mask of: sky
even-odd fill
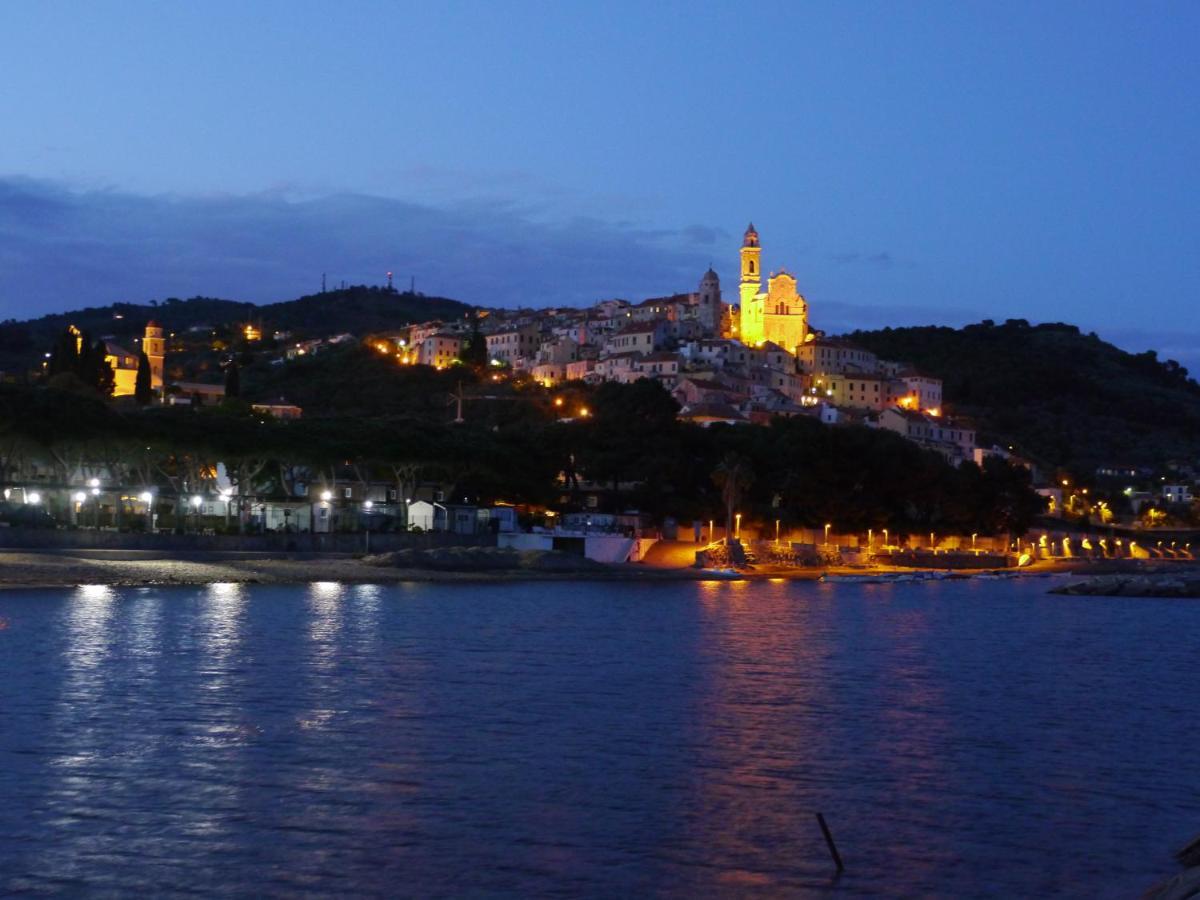
[[[641,298],[694,289],[710,262],[735,300],[741,233],[752,219],[762,238],[764,267],[794,273],[816,326],[832,332],[891,324],[960,324],[985,318],[1072,322],[1132,350],[1154,349],[1200,372],[1200,3],[773,2],[257,2],[0,4],[4,78],[0,82],[0,317],[23,317],[86,305],[204,295],[266,303],[316,291],[321,283],[382,283],[390,269],[401,286],[491,306],[583,305],[607,297]]]

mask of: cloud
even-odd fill
[[[296,197],[285,185],[252,195],[144,196],[113,190],[74,190],[52,182],[0,177],[0,315],[23,317],[77,306],[201,295],[260,302],[288,299],[318,289],[323,272],[331,283],[382,283],[389,269],[403,286],[414,276],[419,290],[486,305],[578,305],[613,296],[637,297],[693,289],[711,258],[716,232],[695,226],[673,231],[583,217],[549,220],[537,210],[499,195],[441,206],[359,194]]]

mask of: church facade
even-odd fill
[[[744,234],[741,253],[740,306],[737,337],[748,346],[760,346],[768,342],[779,345],[794,355],[809,336],[807,301],[798,293],[796,278],[784,270],[768,275],[766,291],[762,290],[761,248],[758,234],[751,223]]]

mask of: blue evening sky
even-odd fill
[[[268,302],[314,291],[326,271],[331,282],[380,282],[389,268],[424,291],[491,305],[582,304],[613,295],[635,299],[693,288],[711,260],[732,300],[741,231],[752,219],[762,235],[765,266],[792,270],[811,304],[815,325],[829,329],[1015,317],[1074,322],[1134,350],[1150,347],[1200,369],[1200,188],[1200,3],[749,3],[743,2],[125,3],[6,3],[0,11],[0,316],[21,316],[86,304],[198,294]]]

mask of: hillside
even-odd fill
[[[853,332],[845,337],[887,359],[909,362],[921,371],[944,379],[945,400],[952,412],[973,416],[981,427],[981,439],[1012,445],[1046,464],[1090,475],[1099,465],[1115,463],[1160,467],[1170,461],[1196,462],[1200,457],[1200,386],[1174,361],[1159,362],[1154,351],[1133,355],[1071,325],[1056,323],[1032,325],[1022,319],[998,324],[988,321],[958,329],[930,326]]]
[[[141,335],[146,321],[154,318],[170,331],[181,332],[199,325],[221,326],[250,321],[262,324],[265,330],[285,330],[322,337],[339,330],[358,334],[398,327],[412,322],[459,318],[469,313],[473,307],[451,299],[388,290],[376,287],[355,286],[264,305],[201,297],[184,300],[173,298],[144,305],[120,303],[102,307],[89,307],[21,322],[9,320],[0,324],[0,371],[18,372],[34,366],[66,326],[73,323],[93,336],[112,335],[119,343],[130,343],[133,337]]]

